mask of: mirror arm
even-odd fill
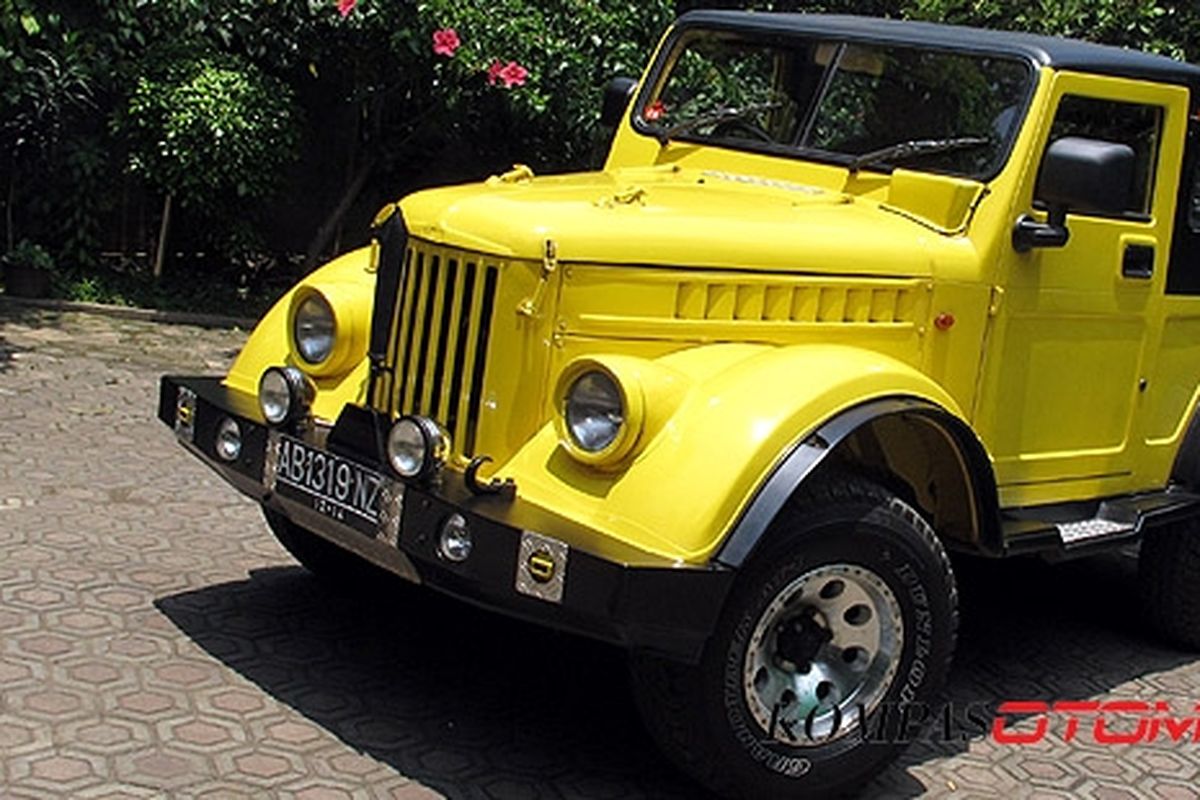
[[[1018,218],[1012,233],[1012,243],[1015,250],[1020,253],[1026,253],[1035,248],[1062,248],[1069,242],[1070,233],[1066,226],[1067,209],[1065,205],[1057,204],[1050,207],[1047,222],[1039,222],[1029,214],[1025,214]]]

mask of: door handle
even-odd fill
[[[1122,262],[1122,273],[1123,277],[1134,279],[1147,280],[1152,278],[1154,269],[1155,251],[1153,246],[1147,245],[1129,244],[1124,250]]]

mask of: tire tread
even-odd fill
[[[1192,650],[1200,650],[1200,520],[1189,520],[1148,532],[1142,541],[1138,567],[1140,589],[1143,611],[1150,626],[1163,638]]]
[[[631,672],[635,698],[649,732],[676,765],[704,786],[724,797],[734,798],[746,796],[722,766],[718,748],[700,704],[693,700],[701,690],[700,669],[670,662],[655,657],[634,654]],[[951,640],[944,663],[936,665],[943,676],[949,668],[958,628],[958,592],[949,558],[934,530],[913,507],[876,483],[858,476],[835,473],[813,482],[799,490],[775,524],[786,527],[790,520],[810,510],[828,506],[867,502],[892,511],[907,521],[930,553],[934,554],[950,594],[947,600],[951,612],[950,629]],[[756,553],[744,570],[783,555],[795,544],[784,536],[771,537],[773,544]],[[848,792],[874,776],[867,773],[854,786],[842,789]]]

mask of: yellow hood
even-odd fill
[[[547,239],[555,239],[560,259],[579,262],[850,274],[923,276],[931,273],[932,251],[950,239],[927,220],[883,202],[815,186],[710,170],[683,169],[669,166],[539,177],[521,169],[480,183],[423,191],[405,198],[401,204],[411,234],[437,243],[512,258],[539,259]]]

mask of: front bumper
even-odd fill
[[[690,663],[698,661],[732,583],[733,572],[725,568],[684,566],[646,554],[519,498],[510,499],[470,493],[459,473],[447,469],[438,485],[422,485],[393,478],[380,462],[371,412],[348,406],[332,429],[288,432],[312,447],[328,450],[387,476],[379,528],[373,535],[322,513],[309,504],[275,490],[273,454],[279,439],[264,423],[256,399],[225,387],[218,378],[166,376],[162,379],[158,415],[163,422],[174,428],[181,443],[240,491],[310,531],[402,577],[513,616]],[[456,564],[438,556],[437,539],[443,523],[454,512],[465,517],[475,545],[468,560]],[[530,543],[552,549],[563,565],[556,577],[562,585],[538,585],[530,580]],[[231,463],[216,456],[217,427],[228,417],[237,421],[242,433],[242,454]]]

